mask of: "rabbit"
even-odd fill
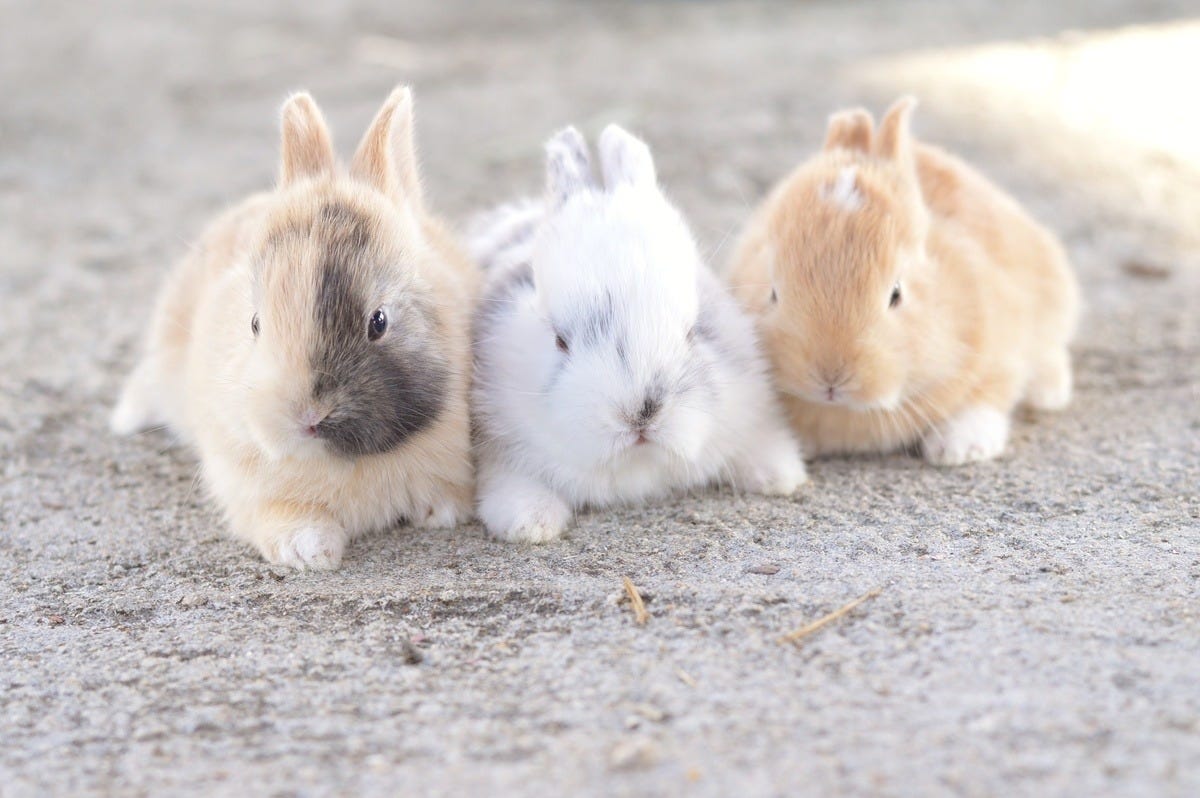
[[[348,540],[405,518],[416,526],[447,527],[471,518],[473,493],[469,411],[470,311],[481,280],[466,253],[425,206],[414,152],[411,92],[402,86],[393,92],[368,129],[347,170],[338,163],[322,113],[308,93],[295,94],[283,105],[281,175],[276,190],[255,195],[220,216],[171,274],[159,297],[143,356],[125,386],[109,423],[115,434],[130,434],[154,425],[166,425],[199,453],[204,483],[224,512],[233,535],[255,546],[269,562],[304,569],[337,569]]]
[[[616,125],[609,125],[598,139],[603,185],[594,180],[587,143],[575,128],[566,128],[548,141],[545,198],[500,208],[477,223],[467,245],[487,276],[473,327],[474,375],[472,402],[477,438],[477,513],[491,534],[507,541],[545,542],[559,537],[577,509],[635,502],[717,482],[767,494],[790,495],[805,479],[804,463],[768,377],[751,322],[701,259],[686,222],[659,190],[650,149],[641,141]]]
[[[1066,407],[1073,391],[1069,346],[1076,329],[1080,303],[1078,285],[1061,243],[1009,197],[959,158],[913,139],[909,124],[916,100],[905,96],[888,110],[876,131],[870,113],[856,108],[831,116],[823,149],[779,184],[750,219],[732,258],[727,280],[745,309],[755,317],[793,424],[808,454],[883,452],[918,446],[926,462],[945,467],[993,458],[1005,451],[1013,409],[1021,402],[1041,411]]]

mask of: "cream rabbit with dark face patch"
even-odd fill
[[[405,518],[418,525],[449,526],[469,516],[472,488],[467,401],[469,312],[476,283],[475,270],[423,202],[413,149],[411,94],[399,88],[378,113],[347,170],[338,165],[323,117],[308,94],[294,95],[283,108],[281,181],[276,191],[252,197],[217,219],[171,276],[160,297],[144,357],[129,380],[111,421],[115,432],[126,433],[164,422],[200,452],[204,481],[225,512],[234,535],[255,545],[268,560],[301,568],[337,568],[349,538]]]

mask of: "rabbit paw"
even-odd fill
[[[745,487],[750,491],[766,495],[787,496],[792,494],[808,480],[804,464],[798,453],[793,452],[788,456],[779,456],[775,462],[754,466],[744,470]]]
[[[445,499],[423,506],[418,506],[411,515],[410,522],[415,527],[425,529],[451,529],[467,521],[470,517],[470,509],[468,504],[456,499]]]
[[[1009,419],[1007,415],[989,407],[977,406],[965,410],[929,431],[922,440],[922,451],[927,462],[939,466],[951,466],[992,459],[1002,453],[1006,445],[1009,429]]]
[[[290,566],[299,570],[336,570],[340,565],[347,540],[346,532],[340,526],[316,523],[298,527],[283,533],[279,538],[272,554],[268,553],[266,558],[272,563]]]
[[[557,495],[540,484],[516,475],[493,476],[481,481],[479,515],[490,533],[496,538],[512,542],[544,543],[560,537],[572,515],[571,508]]]
[[[1046,357],[1045,361],[1037,367],[1025,393],[1025,403],[1034,410],[1053,411],[1061,410],[1069,404],[1072,394],[1072,376],[1069,353],[1065,348]]]

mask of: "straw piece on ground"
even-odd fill
[[[779,643],[785,643],[789,642],[798,644],[805,638],[849,613],[865,602],[877,596],[882,592],[882,588],[876,588],[853,600],[836,610],[800,628],[781,637]]]
[[[638,590],[631,580],[627,577],[623,577],[623,582],[625,590],[629,598],[635,617],[635,622],[639,625],[644,625],[649,618],[644,602]]]

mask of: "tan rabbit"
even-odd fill
[[[473,490],[468,418],[469,315],[476,289],[476,269],[423,204],[414,151],[411,93],[402,87],[390,96],[366,133],[347,171],[338,164],[322,114],[308,94],[293,95],[282,108],[282,172],[276,191],[253,196],[217,219],[170,277],[158,301],[144,357],[131,376],[111,420],[114,431],[127,434],[154,424],[166,424],[199,450],[205,483],[225,512],[234,535],[255,545],[267,560],[300,568],[337,568],[348,539],[406,518],[419,526],[450,526],[470,516]]]
[[[1072,384],[1068,347],[1078,320],[1078,287],[1060,243],[1007,196],[964,162],[938,149],[913,141],[908,124],[915,101],[904,97],[888,111],[876,132],[868,111],[842,111],[831,118],[823,150],[779,184],[746,227],[729,275],[736,296],[756,317],[771,358],[775,380],[807,452],[814,454],[891,450],[919,443],[927,461],[941,466],[995,458],[1006,446],[1011,412],[1020,401],[1047,410],[1063,408],[1070,399]]]

